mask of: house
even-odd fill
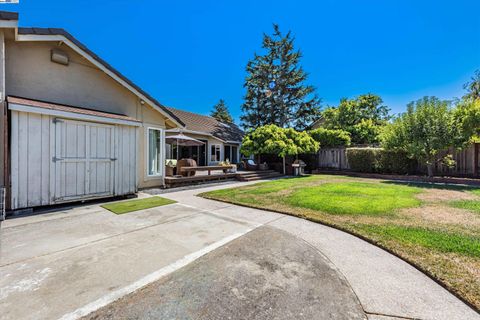
[[[222,161],[228,161],[232,163],[238,163],[240,160],[240,148],[244,133],[238,126],[232,123],[227,123],[221,122],[212,117],[198,114],[173,108],[167,107],[169,111],[185,124],[185,128],[173,128],[166,131],[167,136],[177,134],[181,132],[205,143],[202,147],[180,146],[178,153],[178,158],[193,158],[199,166],[209,165],[215,165]],[[166,159],[176,159],[177,155],[176,144],[170,145],[167,144]]]
[[[165,168],[165,135],[168,130],[185,128],[185,124],[171,109],[167,108],[112,67],[63,29],[49,28],[26,28],[18,26],[18,14],[13,12],[0,12],[0,140],[4,144],[0,151],[0,184],[7,187],[7,207],[12,210],[24,208],[135,193],[139,188],[156,187],[164,184]],[[208,141],[215,141],[217,134],[208,135]]]
[[[323,126],[325,122],[325,118],[321,117],[320,117],[310,125],[311,130],[312,129],[317,129],[321,127],[323,127]]]

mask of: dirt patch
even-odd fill
[[[431,202],[440,201],[466,200],[478,200],[478,197],[470,193],[461,191],[453,190],[431,189],[427,189],[416,197],[423,201]]]
[[[475,214],[467,210],[456,208],[447,207],[439,206],[422,206],[424,207],[411,208],[402,210],[401,213],[407,215],[413,218],[430,221],[443,224],[454,224],[468,226],[480,226],[480,218]]]

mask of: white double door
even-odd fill
[[[54,186],[54,203],[99,197],[114,195],[115,175],[115,150],[114,141],[115,126],[97,123],[56,118],[54,122],[54,156],[52,160],[54,164],[54,178],[52,182]]]

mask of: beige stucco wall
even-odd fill
[[[162,177],[146,179],[146,170],[145,129],[148,125],[164,129],[166,124],[166,118],[159,112],[147,104],[141,104],[138,97],[84,58],[63,44],[59,46],[57,42],[16,42],[12,40],[6,40],[6,94],[10,95],[63,104],[128,115],[143,122],[143,127],[139,128],[138,180],[140,188],[158,186],[163,183]],[[69,55],[70,64],[66,66],[51,62],[50,57],[53,48],[62,50]]]

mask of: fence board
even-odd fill
[[[443,155],[450,153],[456,162],[455,167],[449,168],[438,162],[435,167],[435,175],[442,175],[461,176],[470,177],[479,177],[480,144],[472,144],[467,148],[458,152],[452,148],[448,151],[444,151]],[[346,148],[324,148],[319,150],[318,155],[318,160],[317,164],[319,168],[346,170],[350,169],[346,155]],[[421,164],[418,168],[419,173],[426,174],[426,166]]]

